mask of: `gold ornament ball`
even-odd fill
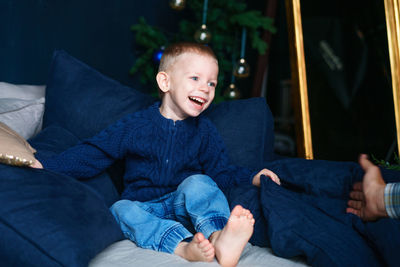
[[[186,4],[186,0],[170,0],[169,3],[170,7],[175,10],[179,11],[185,8]]]
[[[234,75],[239,78],[245,78],[249,76],[250,72],[250,68],[248,64],[243,57],[242,57],[236,65],[234,69]]]
[[[224,97],[230,99],[240,99],[241,95],[240,91],[236,86],[234,83],[231,83],[227,89],[226,89],[224,93]]]
[[[211,34],[208,30],[205,24],[203,24],[200,29],[195,32],[194,39],[198,42],[204,44],[206,44],[210,42],[212,36]]]

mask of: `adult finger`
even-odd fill
[[[353,184],[353,190],[356,191],[363,191],[363,187],[362,182],[357,182]]]
[[[365,197],[363,193],[364,192],[356,191],[351,191],[350,194],[350,198],[354,200],[363,201],[364,201]]]
[[[363,203],[362,201],[350,200],[349,200],[347,204],[348,204],[349,207],[354,209],[359,210],[363,207]]]
[[[358,210],[351,208],[347,208],[346,211],[347,213],[351,213],[359,217],[361,216],[361,212]]]
[[[359,158],[359,163],[363,170],[366,171],[368,169],[372,167],[376,167],[368,158],[366,154],[361,154]]]

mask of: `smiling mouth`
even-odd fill
[[[191,97],[190,95],[189,99],[194,103],[197,105],[202,106],[206,103],[206,100],[202,98],[196,97]]]

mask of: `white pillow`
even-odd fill
[[[0,82],[0,122],[2,122],[12,129],[24,138],[27,139],[31,138],[41,130],[43,118],[45,97],[45,85],[23,85]]]
[[[8,98],[0,98],[0,122],[2,122],[12,129],[24,138],[27,139],[31,138],[41,130],[43,118],[45,98],[43,97],[39,99],[28,100]]]
[[[13,84],[4,82],[0,82],[0,98],[13,98],[29,100],[41,98],[45,96],[45,86],[43,85],[27,85]]]

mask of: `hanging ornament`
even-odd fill
[[[201,28],[195,32],[194,39],[198,42],[204,44],[210,43],[212,35],[211,34],[208,30],[206,24],[207,16],[208,0],[204,0],[203,7],[203,15]]]
[[[235,82],[235,76],[232,71],[230,86],[224,90],[223,94],[224,98],[229,99],[238,99],[241,97],[241,93],[239,89],[236,87]],[[233,52],[232,56],[232,60],[234,63],[235,59],[235,55]]]
[[[240,99],[241,95],[240,91],[236,86],[234,83],[231,83],[228,88],[224,91],[224,97],[228,99]]]
[[[249,76],[250,72],[250,68],[248,64],[245,60],[244,58],[241,58],[235,66],[234,71],[234,75],[239,78],[245,78]]]
[[[250,72],[250,67],[246,61],[244,57],[245,57],[246,39],[246,28],[243,28],[242,33],[241,52],[239,61],[236,64],[234,68],[234,75],[239,78],[245,78],[249,76]]]
[[[211,34],[208,30],[205,24],[203,24],[199,30],[197,30],[194,36],[195,40],[200,43],[205,44],[209,43],[211,39]]]
[[[161,46],[160,49],[156,50],[153,55],[153,60],[157,63],[159,63],[163,54],[165,47],[163,46]]]
[[[179,11],[185,8],[186,4],[186,0],[170,0],[169,3],[170,7],[175,10]]]

